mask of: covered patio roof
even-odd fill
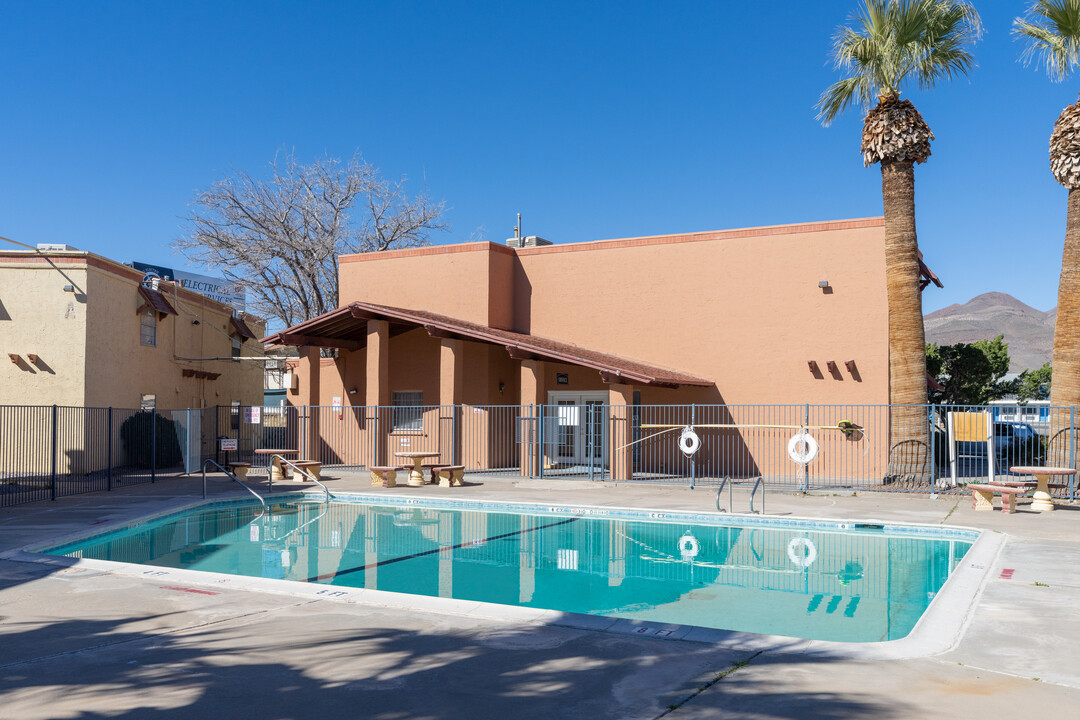
[[[684,385],[710,387],[715,383],[705,379],[636,362],[574,345],[532,335],[499,329],[425,311],[411,310],[362,302],[355,302],[263,338],[262,343],[298,346],[336,347],[345,350],[358,350],[365,346],[368,320],[388,321],[391,337],[421,327],[432,337],[458,339],[504,346],[512,359],[520,360],[536,359],[570,364],[597,370],[605,382],[671,387]]]

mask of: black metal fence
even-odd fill
[[[187,410],[0,406],[0,507],[102,490],[196,472],[205,458],[267,466],[272,450],[320,462],[328,469],[363,470],[375,465],[406,465],[418,453],[429,463],[463,465],[469,474],[534,478],[563,478],[692,485],[763,479],[768,485],[801,489],[845,489],[926,492],[958,491],[967,483],[1009,477],[1015,465],[1077,467],[1077,409],[935,406],[797,405],[608,405],[590,401],[585,404],[373,407],[355,406],[266,407],[226,406]],[[1058,496],[1076,498],[1075,478],[1055,492]]]

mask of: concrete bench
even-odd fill
[[[397,466],[373,466],[369,468],[372,487],[382,487],[389,488],[396,487],[396,473],[403,468]]]
[[[318,461],[306,460],[298,460],[292,462],[292,466],[308,472],[317,480],[321,480],[321,473],[322,463]],[[302,479],[306,481],[308,478],[301,473],[294,473]]]
[[[251,466],[251,463],[239,462],[229,462],[227,465],[231,473],[239,480],[244,481],[247,479],[248,470]]]
[[[1026,492],[1027,488],[1017,488],[995,485],[967,484],[966,488],[972,491],[973,499],[973,509],[979,511],[993,511],[993,494],[1002,494],[1002,512],[1008,514],[1015,513],[1016,496]]]
[[[461,465],[453,466],[444,465],[437,466],[432,469],[433,474],[438,473],[440,487],[444,487],[459,486],[463,485],[463,478],[465,466]]]
[[[427,471],[430,475],[430,484],[437,484],[438,480],[438,468],[443,466],[439,463],[424,463],[420,466],[422,471]]]

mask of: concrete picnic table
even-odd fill
[[[439,457],[441,453],[437,452],[420,452],[409,451],[393,453],[397,457],[408,458],[412,460],[413,466],[410,471],[408,486],[422,486],[426,484],[424,480],[422,469],[422,462],[424,458],[433,457]]]
[[[1021,475],[1031,475],[1035,477],[1037,484],[1033,492],[1031,509],[1040,512],[1046,512],[1056,510],[1049,489],[1049,477],[1054,476],[1065,476],[1074,475],[1077,471],[1071,468],[1023,466],[1010,467],[1010,473]]]
[[[281,481],[285,478],[280,462],[277,457],[272,457],[270,468],[270,482]],[[299,451],[296,449],[255,449],[254,453],[260,455],[277,455],[281,456],[292,455],[298,455]]]

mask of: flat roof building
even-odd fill
[[[487,241],[339,257],[340,308],[263,340],[303,348],[289,402],[297,405],[410,406],[471,406],[481,413],[493,406],[533,407],[596,403],[606,406],[665,405],[888,404],[889,374],[883,218],[862,219],[514,248]],[[405,435],[400,412],[379,426],[374,443],[379,459],[416,442]],[[451,443],[452,422],[430,425],[444,447]],[[338,348],[338,358],[320,358],[324,347]],[[518,444],[527,424],[516,416]],[[624,457],[610,460],[617,476]]]
[[[264,322],[249,315],[234,316],[232,308],[169,282],[143,283],[143,272],[94,254],[69,248],[34,251],[0,251],[0,344],[5,354],[0,375],[0,405],[46,405],[131,408],[152,407],[178,409],[262,402],[263,371],[262,362],[232,360],[237,357],[263,356],[257,337],[264,332]]]

